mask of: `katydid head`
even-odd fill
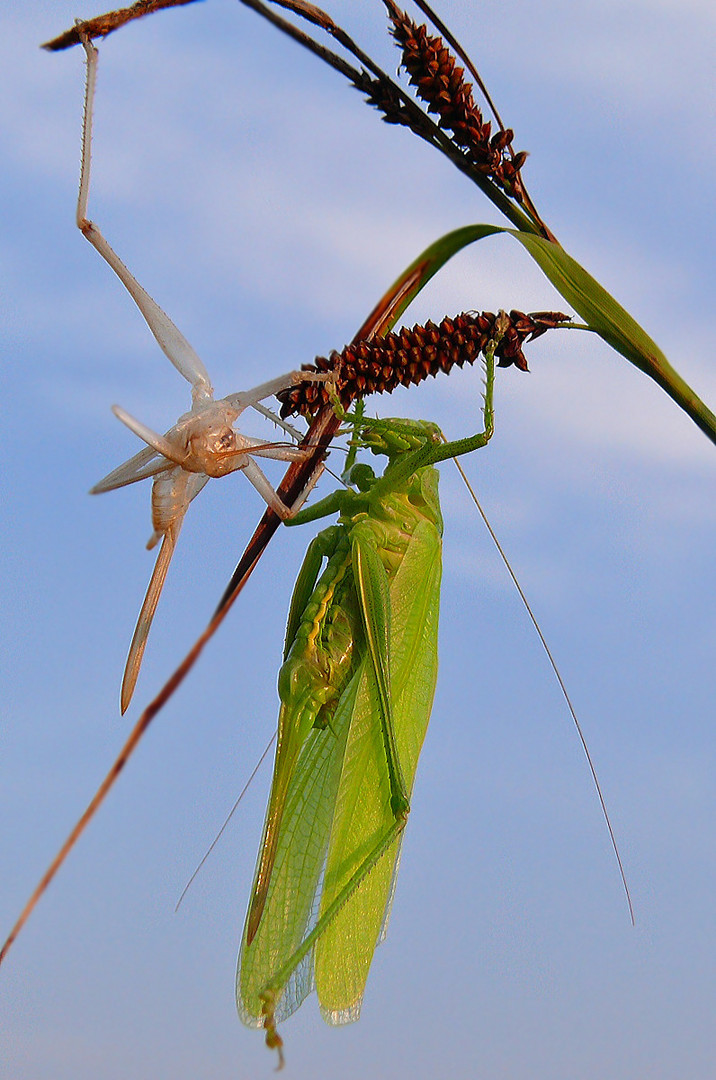
[[[442,441],[442,434],[439,427],[433,422],[400,418],[368,419],[347,414],[348,419],[358,419],[357,432],[353,438],[354,444],[361,448],[369,449],[375,455],[381,454],[391,459],[421,448],[429,443],[438,443]]]
[[[371,466],[366,463],[360,462],[352,466],[345,478],[347,483],[356,488],[361,492],[367,491],[375,481],[376,477],[375,473]]]
[[[244,452],[249,444],[247,439],[232,426],[239,415],[239,410],[228,405],[223,401],[205,403],[188,415],[186,425],[178,425],[187,454],[181,466],[188,471],[200,473],[213,478],[221,477],[244,467],[247,459]]]

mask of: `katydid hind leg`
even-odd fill
[[[398,818],[385,832],[326,910],[321,915],[312,929],[306,936],[300,946],[263,989],[260,995],[264,1004],[263,1012],[264,1016],[263,1025],[266,1031],[266,1043],[269,1048],[278,1048],[283,1044],[276,1030],[276,1004],[294,972],[313,949],[340,912],[371,873],[377,864],[396,842],[405,828],[406,818]]]
[[[353,567],[370,659],[378,695],[381,729],[385,748],[386,760],[391,789],[391,808],[396,817],[405,817],[409,811],[409,800],[396,746],[393,715],[390,673],[390,634],[391,612],[387,575],[372,534],[366,536],[359,526],[354,531],[352,546]]]
[[[485,447],[490,440],[494,432],[494,386],[495,370],[494,347],[488,353],[486,359],[486,367],[485,388],[483,408],[483,430],[472,436],[444,443],[436,449],[430,459],[433,464],[452,458],[457,458],[463,455]]]

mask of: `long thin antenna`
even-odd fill
[[[220,839],[270,751],[277,737],[277,732],[274,732],[244,786],[210,845],[191,875],[180,895],[175,906],[175,914],[179,908],[186,894]]]
[[[582,728],[558,667],[528,600],[514,572],[506,554],[489,521],[462,467],[457,459],[453,459],[456,466],[517,591],[536,632],[555,676],[577,732],[592,777],[617,863],[628,906],[631,923],[635,925],[634,909],[622,861],[611,822],[595,767]]]

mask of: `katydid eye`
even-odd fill
[[[233,429],[229,428],[216,436],[214,440],[214,452],[224,452],[236,449],[236,434]]]

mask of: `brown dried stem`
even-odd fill
[[[259,0],[239,0],[245,5],[259,14],[342,74],[367,97],[369,103],[382,111],[386,122],[405,126],[439,150],[461,171],[468,176],[518,229],[549,237],[548,232],[538,219],[527,216],[503,189],[470,159],[466,151],[423,111],[410,96],[383,71],[329,16],[314,5],[307,5],[301,0],[271,0],[276,4],[291,11],[322,29],[337,41],[363,65],[363,69],[357,69],[335,53],[320,44],[289,21],[278,15]]]
[[[105,36],[129,22],[164,8],[179,6],[194,2],[197,0],[137,0],[131,6],[113,11],[84,21],[77,20],[75,26],[41,46],[48,51],[59,51],[81,43],[81,35],[88,39]]]
[[[457,39],[425,0],[414,0],[415,4],[430,20],[438,31],[452,47],[468,69],[493,115],[500,129],[505,132],[505,126],[486,86],[473,62],[468,54]],[[521,174],[521,169],[517,168],[518,176],[522,191],[524,204],[535,220],[541,224],[544,234],[547,238],[557,242],[553,234],[542,220],[528,192]],[[393,0],[384,0],[387,7]],[[512,141],[507,144],[512,152]]]

